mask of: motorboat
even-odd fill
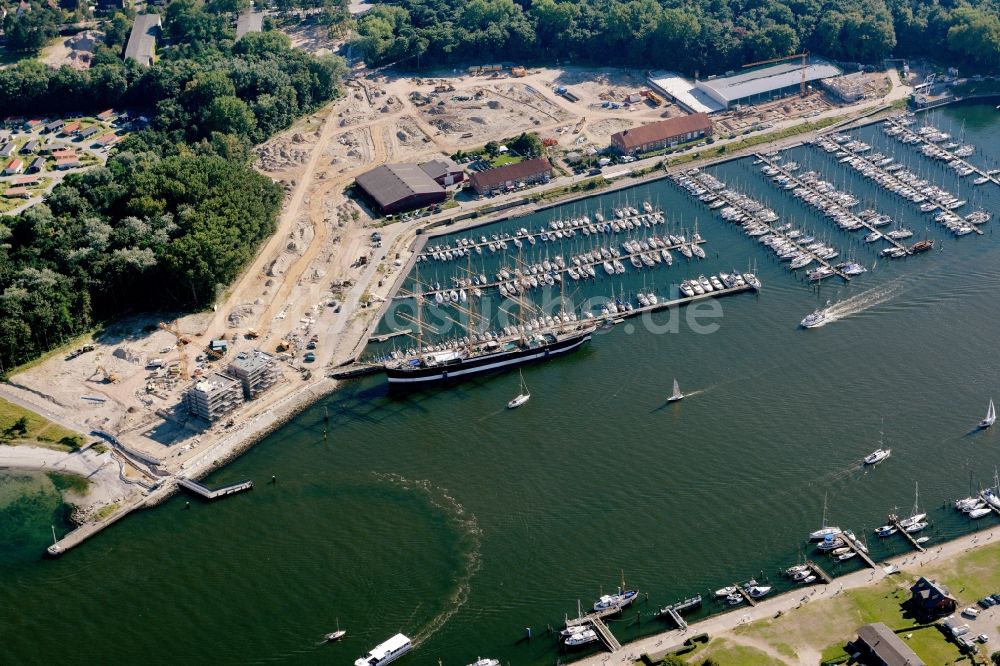
[[[567,647],[576,647],[588,644],[597,641],[598,637],[596,633],[593,629],[587,629],[585,630],[567,637],[564,642]]]
[[[749,596],[755,599],[761,598],[770,592],[772,588],[769,586],[754,585],[746,588],[746,592],[750,595]]]
[[[808,571],[809,569],[808,565],[802,564],[790,567],[784,571],[785,573],[790,576],[800,572]]]
[[[734,586],[726,586],[728,587],[721,588],[715,591],[716,597],[721,598],[725,598],[738,592],[737,588]]]
[[[926,528],[929,523],[925,521],[921,521],[908,526],[904,528],[904,531],[908,533],[915,533],[920,531]]]
[[[501,662],[497,659],[489,658],[480,658],[475,662],[467,666],[501,666]]]
[[[733,606],[739,605],[745,601],[745,599],[742,595],[734,593],[727,596],[726,599],[728,605]]]
[[[394,661],[411,650],[413,646],[411,640],[403,634],[397,634],[379,645],[355,661],[355,666],[384,666]]]
[[[879,448],[864,458],[864,463],[867,465],[876,465],[890,457],[891,453],[891,449],[885,449]]]
[[[816,575],[811,574],[806,577],[798,581],[799,582],[803,584],[810,584],[816,581],[817,579]]]
[[[983,517],[987,515],[994,510],[990,507],[984,507],[982,508],[978,508],[973,510],[968,513],[969,518],[974,519],[978,519]]]
[[[877,537],[884,538],[890,536],[894,534],[899,530],[893,525],[885,525],[875,529],[875,533]]]
[[[839,561],[845,561],[854,557],[857,555],[857,551],[850,550],[849,552],[843,553],[837,556],[836,559]]]
[[[681,400],[686,396],[680,392],[679,385],[676,379],[674,379],[673,386],[673,391],[671,395],[667,398],[667,403],[676,402]]]
[[[808,569],[806,569],[792,574],[792,579],[795,581],[801,581],[808,577],[812,575],[811,571]]]
[[[817,548],[822,551],[831,551],[846,545],[843,539],[830,535],[817,545]]]
[[[822,326],[827,320],[826,312],[822,310],[816,310],[816,311],[808,315],[800,322],[800,326],[807,329]]]
[[[589,628],[585,625],[572,625],[565,628],[559,633],[564,637],[568,637],[581,632],[585,631]]]
[[[833,550],[830,554],[833,556],[838,556],[851,551],[852,549],[848,546],[844,546]]]
[[[979,428],[983,429],[987,428],[991,426],[995,423],[996,419],[994,404],[992,398],[990,400],[987,413],[984,419],[979,422]]]
[[[930,539],[931,538],[927,536],[923,536],[916,539],[914,540],[918,544],[922,544],[927,543]]]

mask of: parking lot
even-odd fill
[[[989,598],[982,599],[975,603],[964,606],[957,612],[942,621],[946,626],[953,628],[953,634],[957,631],[962,632],[957,638],[961,646],[963,643],[977,645],[985,643],[985,645],[978,647],[979,651],[988,655],[995,650],[1000,650],[1000,630],[1000,590]]]

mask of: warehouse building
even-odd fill
[[[612,148],[621,154],[633,155],[640,154],[711,136],[712,132],[712,125],[707,113],[699,113],[691,115],[667,119],[618,132],[611,137]]]
[[[695,87],[727,109],[737,104],[743,105],[763,102],[798,92],[801,87],[803,68],[802,63],[783,63],[731,76],[713,78],[695,83]],[[843,74],[841,70],[835,66],[824,61],[817,61],[805,65],[805,80],[807,84]]]
[[[381,214],[394,214],[422,208],[430,205],[442,203],[447,197],[444,187],[440,184],[420,166],[413,164],[386,164],[358,176],[355,182],[359,190],[374,206]]]
[[[548,159],[544,157],[540,157],[487,170],[473,173],[470,178],[470,183],[477,193],[481,195],[506,190],[529,186],[541,182],[548,182],[552,175],[552,167]]]
[[[659,72],[651,74],[648,81],[652,88],[675,102],[690,113],[713,113],[726,110],[736,105],[754,104],[800,92],[803,66],[799,61],[750,70],[740,74],[691,81],[674,72]],[[840,68],[820,59],[815,59],[805,65],[805,80],[807,84],[842,75]]]
[[[229,373],[235,377],[241,382],[244,395],[247,399],[251,399],[272,386],[276,382],[277,376],[274,367],[273,356],[257,349],[250,352],[240,352],[229,366]]]
[[[147,67],[152,66],[155,50],[156,38],[159,33],[161,22],[160,16],[156,14],[140,14],[135,17],[133,25],[126,47],[124,55],[125,60],[131,58],[141,65]]]
[[[211,423],[215,421],[234,409],[241,401],[240,383],[236,379],[220,373],[215,373],[195,383],[186,395],[186,403],[189,412]]]

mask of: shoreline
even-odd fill
[[[844,591],[875,585],[898,573],[920,575],[915,571],[930,563],[952,559],[981,547],[1000,543],[1000,537],[993,539],[995,530],[1000,526],[994,525],[939,544],[923,553],[913,551],[877,562],[874,570],[867,567],[832,579],[831,583],[814,585],[808,588],[796,588],[758,602],[755,608],[741,605],[735,609],[712,615],[689,625],[686,630],[673,629],[660,632],[623,644],[621,649],[611,653],[604,651],[571,662],[581,666],[631,666],[645,654],[652,656],[681,647],[685,640],[702,633],[708,634],[710,640],[721,638],[738,627],[753,622],[774,618],[778,612],[784,615],[794,611],[809,602],[832,598]],[[975,600],[959,600],[959,606],[974,604]],[[885,567],[895,567],[896,571],[886,572]]]

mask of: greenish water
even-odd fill
[[[806,534],[819,526],[824,494],[832,524],[866,532],[875,558],[905,551],[902,539],[877,542],[870,533],[895,506],[907,513],[919,481],[921,506],[931,515],[933,542],[997,524],[993,515],[972,526],[945,503],[988,483],[1000,461],[1000,431],[972,432],[991,395],[1000,398],[996,361],[998,265],[995,220],[984,226],[985,235],[954,239],[912,207],[875,189],[817,149],[801,147],[791,157],[825,175],[945,248],[902,261],[879,261],[876,270],[844,285],[832,281],[816,290],[795,278],[749,239],[665,180],[638,188],[629,198],[657,201],[679,228],[697,225],[708,242],[706,261],[648,271],[645,286],[663,293],[682,278],[756,263],[764,291],[724,298],[714,334],[695,334],[682,311],[651,316],[654,325],[680,316],[677,332],[652,333],[639,321],[616,327],[571,356],[523,371],[533,400],[515,413],[503,409],[519,385],[516,373],[471,381],[453,388],[390,396],[378,378],[358,382],[310,409],[208,481],[209,485],[254,478],[255,490],[208,505],[183,496],[126,520],[56,561],[40,560],[53,522],[62,530],[55,491],[36,477],[0,485],[0,611],[6,663],[161,663],[347,663],[397,630],[418,638],[419,648],[399,663],[463,665],[487,655],[515,664],[552,664],[561,656],[545,629],[615,586],[621,572],[651,599],[610,624],[621,641],[666,628],[649,616],[655,605],[763,574],[787,589],[774,571],[795,561]],[[778,213],[828,237],[841,252],[872,267],[875,252],[772,186],[747,159],[710,169],[717,176],[773,206]],[[945,109],[931,116],[936,124],[977,144],[976,162],[992,168],[1000,152],[997,113],[987,105]],[[855,132],[957,192],[958,179],[873,127]],[[826,300],[855,302],[845,318],[814,331],[797,330],[797,321]],[[643,289],[643,277],[630,269],[626,279],[601,279],[573,298]],[[1000,191],[963,180],[961,194],[997,214]],[[859,460],[876,447],[882,420],[892,458],[874,470],[862,470]],[[674,376],[693,397],[669,408],[663,404]],[[339,645],[317,645],[338,620],[349,636]],[[512,223],[535,229],[553,216],[548,212]],[[860,566],[850,563],[827,567],[835,575]],[[606,211],[623,195],[602,197]],[[724,610],[711,603],[701,613]]]

